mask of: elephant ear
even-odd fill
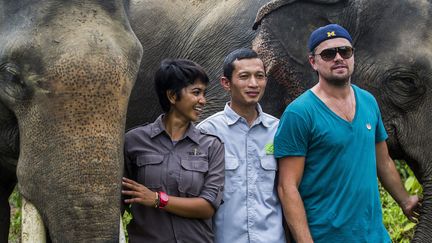
[[[262,19],[272,12],[285,5],[291,4],[295,2],[307,2],[312,3],[329,4],[333,4],[345,1],[346,0],[305,0],[301,1],[297,0],[273,0],[260,8],[257,15],[253,26],[253,30],[256,30],[261,23]]]

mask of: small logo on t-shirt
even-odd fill
[[[266,155],[273,155],[274,153],[274,145],[273,143],[269,143],[265,145],[265,149]]]
[[[370,123],[367,123],[366,126],[367,129],[370,130],[372,129],[370,128],[372,128]]]

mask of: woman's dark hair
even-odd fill
[[[158,96],[159,102],[163,111],[168,112],[170,108],[170,104],[169,100],[167,96],[167,91],[172,90],[177,95],[177,99],[180,100],[181,98],[181,90],[186,87],[193,84],[198,80],[207,85],[209,83],[209,79],[206,73],[202,67],[198,64],[192,61],[185,59],[164,59],[161,63],[159,68],[156,72],[154,80],[155,84],[155,89]]]
[[[233,51],[226,56],[224,60],[223,67],[223,75],[229,80],[231,80],[233,72],[235,68],[234,63],[237,60],[248,59],[259,58],[258,54],[253,50],[248,48],[241,48]]]

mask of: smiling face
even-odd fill
[[[342,86],[348,83],[353,72],[354,66],[354,55],[347,59],[344,59],[338,52],[332,60],[325,61],[319,54],[324,50],[331,48],[346,46],[351,46],[350,42],[346,39],[342,38],[336,38],[334,39],[326,40],[316,47],[315,51],[315,55],[309,55],[309,61],[313,69],[318,72],[320,81],[324,81],[336,86]]]
[[[222,76],[221,83],[225,90],[229,91],[231,95],[231,106],[234,110],[238,109],[249,108],[255,108],[257,104],[262,97],[264,93],[267,82],[264,66],[263,62],[258,58],[252,58],[248,59],[243,59],[234,61],[234,67],[231,80],[229,80],[225,77]]]
[[[208,86],[201,81],[197,79],[193,84],[189,85],[181,90],[181,96],[177,98],[174,93],[168,94],[170,98],[171,104],[171,113],[179,117],[186,122],[197,121],[206,103],[205,95],[206,87]]]

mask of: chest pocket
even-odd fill
[[[238,170],[239,166],[239,161],[236,157],[226,156],[225,157],[225,190],[227,193],[224,194],[224,200],[228,200],[230,196],[229,192],[233,192],[240,188],[242,180],[241,176]]]
[[[179,191],[182,193],[194,196],[199,196],[205,181],[205,176],[208,171],[208,160],[207,156],[195,156],[187,158],[181,158],[181,168],[179,186]]]
[[[261,167],[258,173],[258,180],[259,182],[257,186],[260,190],[265,191],[272,191],[275,187],[276,180],[277,162],[273,155],[266,155],[260,158],[260,167]]]
[[[137,178],[138,182],[144,185],[149,188],[160,188],[162,185],[162,176],[164,172],[163,162],[164,156],[157,154],[150,154],[148,155],[144,155],[138,156],[137,161],[138,170],[137,174]]]

